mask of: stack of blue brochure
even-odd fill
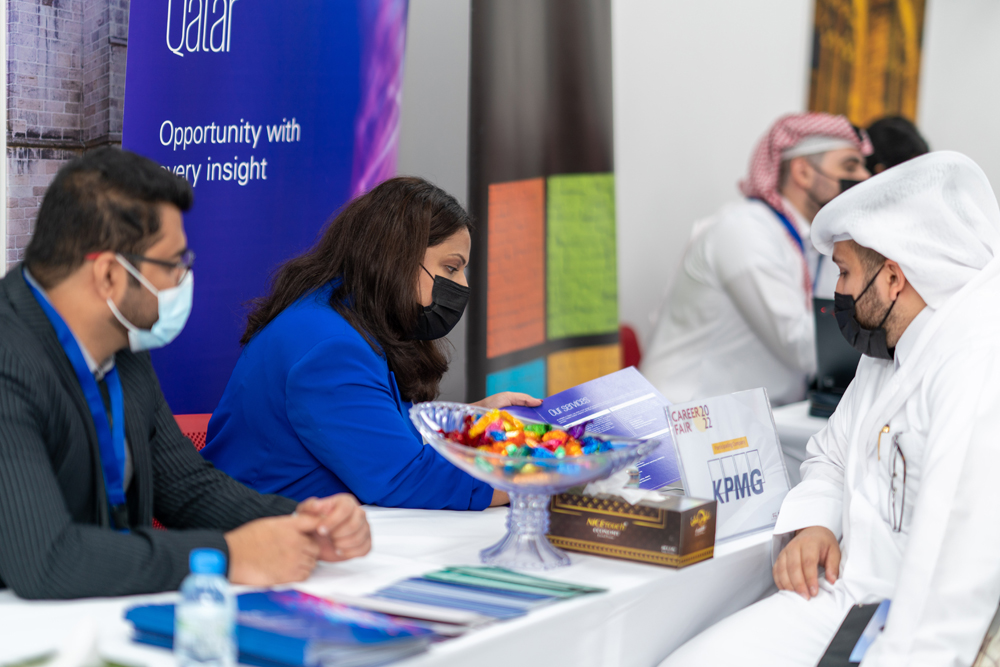
[[[424,651],[431,642],[453,637],[485,624],[518,617],[539,606],[584,595],[599,593],[606,589],[551,580],[493,567],[455,566],[398,582],[367,597],[337,596],[339,602],[292,590],[245,593],[238,596],[237,637],[240,663],[262,667],[369,667],[390,663]],[[135,641],[168,648],[173,645],[174,605],[147,605],[130,608],[124,616],[133,624]]]
[[[522,615],[539,606],[583,595],[604,592],[605,589],[562,582],[531,576],[496,567],[450,567],[415,578],[406,579],[374,593],[372,597],[468,611],[499,620],[504,620]]]
[[[401,621],[385,614],[355,608],[293,590],[246,593],[238,596],[237,637],[240,663],[263,667],[367,667],[389,663],[424,651],[432,639],[438,638],[430,628]],[[135,641],[168,648],[172,646],[174,627],[174,605],[147,605],[130,608],[124,617],[135,626]]]

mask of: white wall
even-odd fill
[[[456,197],[465,206],[467,193],[467,173],[470,0],[410,0],[409,7],[398,155],[398,174],[424,177]],[[448,338],[454,346],[450,368],[441,385],[441,400],[465,401],[465,324],[463,319]]]
[[[739,195],[735,183],[744,175],[754,143],[780,114],[803,110],[807,104],[813,0],[613,0],[614,115],[619,275],[619,304],[621,321],[635,326],[644,345],[651,328],[647,316],[658,304],[664,287],[674,271],[693,223]]]
[[[993,0],[929,0],[925,21],[924,48],[918,104],[918,125],[934,150],[948,149],[961,151],[974,159],[985,171],[995,190],[1000,187],[1000,67],[1000,4]]]

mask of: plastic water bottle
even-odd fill
[[[175,608],[174,650],[179,667],[233,667],[236,663],[235,621],[236,617],[236,602],[224,573],[226,569],[226,558],[220,551],[213,549],[195,549],[189,554],[190,572],[183,582],[180,590],[182,598]]]

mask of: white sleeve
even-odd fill
[[[843,510],[845,459],[849,444],[846,427],[851,424],[856,410],[853,404],[856,383],[852,382],[826,427],[810,439],[806,448],[808,457],[801,466],[802,481],[788,492],[783,502],[774,531],[775,535],[781,535],[812,526],[822,526],[828,528],[840,539],[843,532]]]
[[[997,381],[1000,363],[992,349],[963,349],[948,361],[938,373],[926,373],[931,378],[927,392],[930,427],[922,464],[919,490],[909,528],[909,535],[884,634],[873,644],[862,664],[866,667],[929,665],[968,665],[973,662],[1000,600],[1000,493],[996,490],[1000,463],[1000,385]]]
[[[816,366],[814,320],[803,282],[804,265],[799,257],[789,252],[791,241],[776,235],[762,234],[757,226],[742,225],[735,221],[725,221],[714,230],[712,263],[724,289],[750,328],[772,353],[787,366],[807,374],[815,374]]]

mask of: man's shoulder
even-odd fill
[[[789,242],[786,232],[773,211],[760,201],[748,199],[729,203],[720,208],[713,216],[696,224],[693,234],[693,244],[700,247],[700,251],[710,263],[723,262],[727,265],[749,266],[763,263],[785,265],[788,261],[788,251],[794,249]]]
[[[118,351],[115,355],[115,365],[123,382],[129,383],[130,394],[134,394],[137,389],[142,389],[153,393],[154,397],[159,391],[158,380],[148,352],[132,352],[126,349]]]
[[[988,305],[1000,302],[1000,265],[991,271],[992,275],[977,285],[973,285],[967,293],[961,292],[951,298],[960,300],[953,304],[948,304],[934,314],[921,333],[922,347],[927,347],[924,357],[943,370],[956,367],[965,367],[1000,362],[1000,313]]]
[[[755,247],[761,244],[772,244],[786,233],[772,210],[765,204],[757,200],[746,199],[729,202],[709,216],[694,223],[691,236],[692,244],[705,246],[742,247],[746,246]]]
[[[728,234],[733,234],[758,236],[763,232],[769,234],[784,231],[776,214],[765,203],[755,199],[745,199],[727,203],[716,212],[715,217],[717,221],[715,226],[724,230]]]
[[[8,287],[12,277],[9,275],[0,281],[0,353],[25,362],[46,357],[45,348],[38,336],[28,325],[14,307],[10,298]]]

